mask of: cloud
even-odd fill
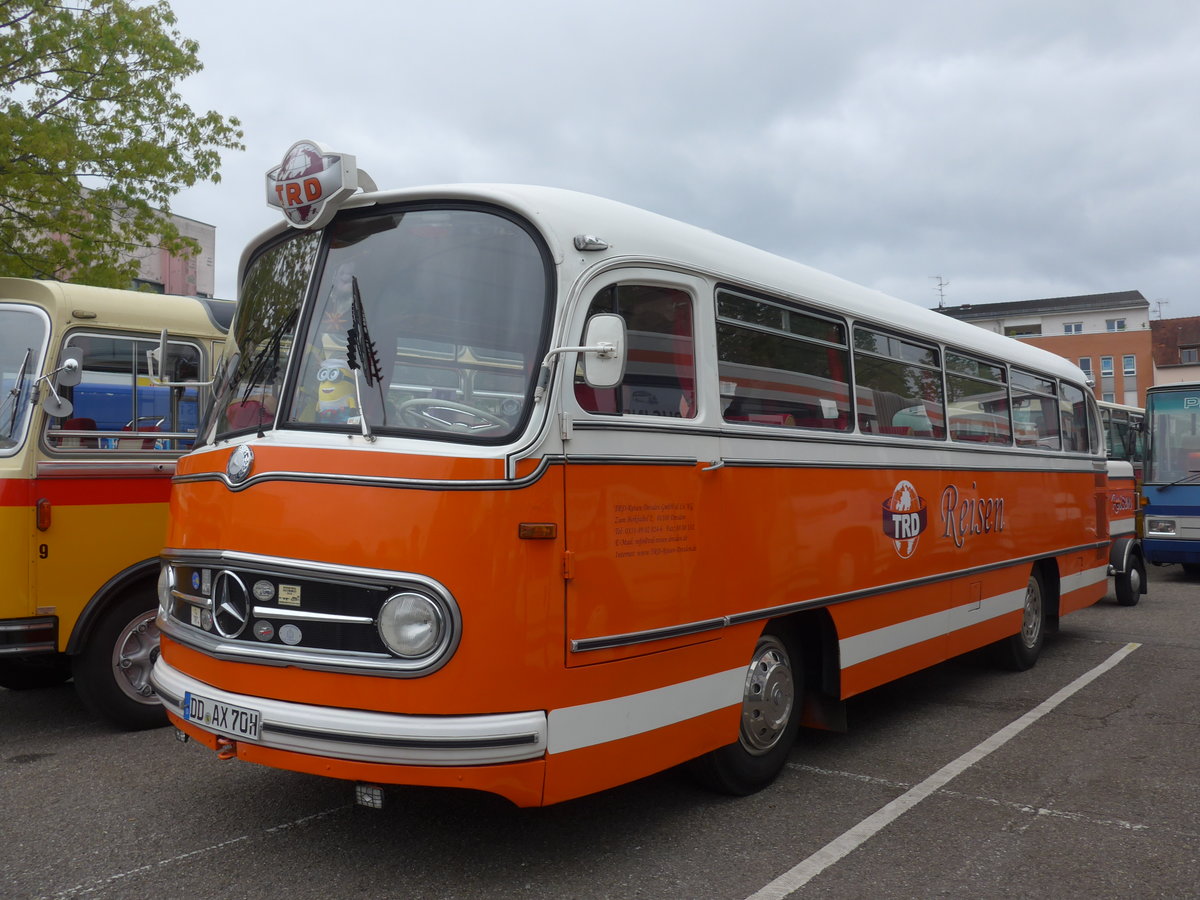
[[[219,0],[181,0],[175,4],[183,33],[198,40],[206,69],[184,86],[192,104],[238,116],[245,122],[247,153],[227,157],[221,186],[192,189],[178,198],[174,211],[218,225],[218,292],[231,295],[239,246],[275,220],[263,201],[262,175],[294,140],[307,136],[355,154],[381,187],[460,181],[525,181],[594,192],[680,218],[930,307],[938,301],[932,274],[947,279],[947,303],[971,303],[1128,289],[1171,300],[1170,316],[1200,314],[1199,177],[1192,157],[1200,128],[1200,8],[1184,2],[907,2],[903,4],[779,2],[718,3],[713,0],[588,5],[539,2],[380,5],[352,0],[330,5],[294,0],[285,9]]]

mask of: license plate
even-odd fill
[[[217,700],[185,692],[183,707],[183,718],[206,728],[236,737],[259,741],[261,731],[262,717],[259,711],[236,706]]]

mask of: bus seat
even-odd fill
[[[95,449],[99,446],[96,438],[72,436],[60,437],[57,446],[61,449]],[[97,431],[97,422],[91,417],[75,417],[64,420],[61,426],[62,430],[71,431]]]
[[[120,438],[117,442],[117,450],[141,450],[154,449],[157,438],[145,438],[137,437],[135,438]],[[139,434],[150,432],[156,432],[161,429],[156,425],[142,427],[138,429]],[[126,431],[132,431],[131,426],[127,425],[121,430]]]

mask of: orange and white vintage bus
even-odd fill
[[[150,683],[150,671],[158,652],[155,590],[175,459],[192,444],[208,390],[195,382],[204,378],[232,320],[233,303],[0,277],[0,567],[6,586],[0,594],[0,687],[22,689],[58,684],[74,676],[78,692],[91,708],[123,728],[143,728],[167,723]],[[170,331],[171,384],[153,383],[147,354],[159,347],[163,327]]]
[[[1065,359],[676,221],[593,196],[532,186],[464,185],[356,192],[354,158],[301,141],[268,176],[268,196],[288,217],[243,254],[238,312],[203,444],[179,461],[160,585],[162,652],[152,679],[176,727],[222,756],[362,783],[481,788],[525,806],[557,803],[687,762],[718,789],[746,794],[768,784],[785,763],[800,724],[841,728],[845,698],[985,645],[1013,669],[1032,667],[1053,622],[1104,597],[1110,545],[1105,450],[1084,375]]]

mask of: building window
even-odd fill
[[[1123,356],[1123,374],[1126,376],[1136,375],[1136,360],[1135,355],[1129,354]]]
[[[1083,322],[1070,322],[1068,323],[1064,323],[1064,334],[1081,334],[1083,330]]]
[[[1101,373],[1102,377],[1110,377],[1114,375],[1113,357],[1109,356],[1101,356]]]
[[[1123,317],[1116,319],[1106,319],[1106,330],[1111,332],[1116,331],[1124,331],[1126,328],[1126,321]]]
[[[1023,324],[1021,325],[1005,326],[1003,333],[1007,336],[1017,338],[1031,336],[1040,336],[1042,332],[1040,324]]]
[[[1084,373],[1090,377],[1092,374],[1092,361],[1091,357],[1084,357],[1078,359],[1078,366]]]
[[[1188,347],[1179,347],[1180,364],[1194,364],[1200,361],[1200,347],[1194,346]]]
[[[1103,392],[1101,398],[1103,402],[1115,402],[1115,392]]]

